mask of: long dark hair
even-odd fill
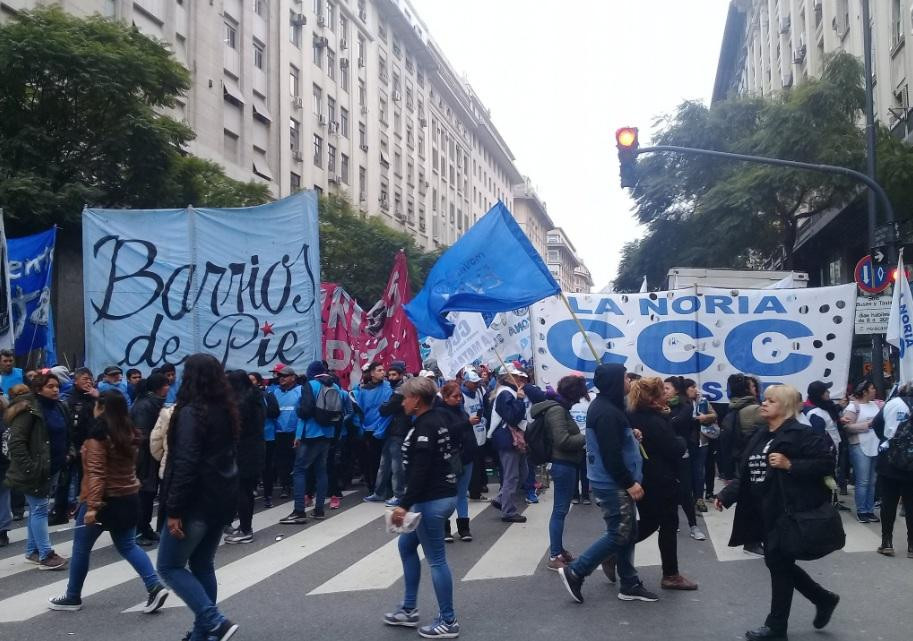
[[[128,414],[128,408],[126,399],[120,391],[113,389],[109,389],[99,395],[96,404],[104,412],[97,418],[100,428],[104,426],[105,434],[111,441],[115,450],[125,456],[134,456],[134,442],[136,435],[136,430]]]
[[[209,408],[214,406],[224,408],[229,416],[231,434],[236,442],[240,431],[240,422],[238,406],[222,365],[216,358],[208,354],[198,353],[190,356],[185,360],[181,386],[178,392],[170,427],[173,428],[182,408],[186,406],[191,406],[198,425],[206,425]]]

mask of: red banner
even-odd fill
[[[421,369],[421,361],[416,330],[405,314],[403,305],[411,300],[411,289],[408,277],[408,265],[404,252],[400,251],[396,257],[393,269],[381,299],[366,313],[342,287],[332,283],[321,283],[323,353],[330,369],[336,371],[342,384],[347,387],[360,379],[360,371],[362,366],[374,360],[381,362],[388,366],[394,361],[405,361],[407,372],[416,373]]]

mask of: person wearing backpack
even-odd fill
[[[726,481],[733,480],[744,445],[760,424],[759,413],[760,405],[756,396],[752,392],[752,384],[750,378],[740,373],[729,376],[727,383],[729,393],[730,403],[721,425],[719,460],[718,464],[721,477]]]
[[[888,401],[879,417],[874,421],[873,428],[882,442],[877,462],[878,481],[881,495],[881,518],[882,542],[876,552],[886,556],[894,556],[893,533],[898,503],[902,498],[904,507],[907,533],[907,558],[913,559],[913,423],[910,409],[913,404],[913,384],[909,383],[899,389],[898,395]]]
[[[566,517],[569,511],[577,482],[577,475],[584,456],[585,438],[570,412],[570,408],[587,396],[586,380],[581,376],[569,374],[558,381],[556,400],[547,400],[534,404],[531,411],[532,424],[527,426],[526,434],[530,460],[535,464],[551,463],[551,475],[553,494],[553,506],[549,524],[549,559],[547,568],[557,572],[575,559],[563,546],[563,534]]]
[[[281,524],[306,524],[307,471],[313,467],[316,487],[313,517],[318,520],[325,518],[324,504],[328,485],[327,468],[327,457],[330,444],[336,433],[338,424],[344,420],[342,389],[333,381],[322,361],[314,361],[308,365],[306,372],[307,380],[303,388],[297,412],[300,419],[295,435],[295,461],[293,469],[293,486],[294,508],[290,514],[279,520]]]

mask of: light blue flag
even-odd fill
[[[471,311],[485,313],[508,311],[525,307],[544,298],[561,293],[560,287],[531,243],[503,203],[499,202],[465,233],[433,266],[422,289],[404,308],[420,334],[444,340],[452,335],[455,326],[444,317],[449,311]]]

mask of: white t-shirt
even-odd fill
[[[856,422],[870,421],[875,418],[881,409],[877,403],[872,401],[865,403],[851,402],[846,409],[850,411],[858,411]],[[859,444],[862,451],[866,456],[873,457],[877,456],[878,452],[879,442],[874,430],[870,429],[866,431],[858,434],[859,438]]]

